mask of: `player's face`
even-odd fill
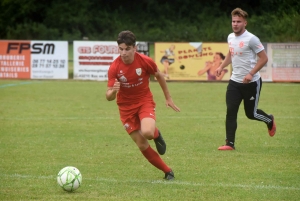
[[[136,51],[136,46],[128,46],[124,43],[123,43],[118,46],[119,47],[119,51],[122,61],[126,64],[130,64],[132,63],[134,59],[134,55]]]
[[[246,25],[247,25],[247,21],[242,17],[236,16],[232,16],[232,26],[233,32],[234,32],[236,36],[238,36],[244,33]]]

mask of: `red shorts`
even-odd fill
[[[152,100],[147,102],[142,102],[140,103],[122,106],[119,105],[120,118],[122,122],[124,127],[128,134],[136,130],[140,130],[141,128],[141,121],[142,119],[147,117],[156,120],[155,111],[155,104]]]

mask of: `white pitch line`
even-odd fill
[[[0,85],[0,88],[5,88],[14,86],[18,86],[27,84],[31,84],[35,82],[20,82],[18,83],[14,83],[8,84]]]
[[[139,180],[135,179],[127,180],[121,180],[105,178],[97,178],[93,179],[89,178],[83,178],[83,180],[87,180],[103,182],[114,183],[143,183],[156,184],[169,185],[190,186],[206,186],[217,187],[234,188],[261,189],[265,189],[272,190],[270,189],[283,190],[294,190],[299,191],[300,187],[286,186],[261,185],[251,184],[236,184],[214,183],[202,183],[188,182],[175,180],[171,181],[159,180]],[[53,176],[35,176],[31,175],[11,174],[12,175],[6,174],[0,174],[0,176],[8,177],[13,178],[21,178],[27,179],[25,178],[46,179],[51,179],[55,180],[57,178]]]

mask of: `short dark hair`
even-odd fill
[[[234,9],[231,13],[232,16],[237,16],[242,17],[246,20],[248,17],[248,13],[240,8],[238,8]]]
[[[136,37],[135,36],[131,31],[127,30],[125,31],[123,31],[118,34],[117,42],[118,44],[119,45],[123,43],[124,43],[128,46],[135,46],[136,41]]]

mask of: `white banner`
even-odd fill
[[[268,55],[269,59],[268,64],[269,68],[272,68],[272,78],[273,82],[300,82],[300,43],[268,43]]]
[[[267,62],[259,72],[261,76],[263,82],[272,82],[272,68],[269,64],[270,62]],[[268,56],[269,60],[270,61],[270,56],[268,54],[268,47],[267,43],[263,43],[263,45]],[[257,55],[257,59],[259,59],[258,57]]]
[[[25,41],[17,40],[4,40],[0,42],[0,79],[68,79],[68,41],[33,41],[23,40]]]
[[[68,79],[68,41],[31,41],[31,79]]]
[[[108,41],[104,42],[94,41],[74,41],[73,45],[74,57],[73,61],[74,71],[74,79],[89,80],[94,80],[103,81],[108,80],[107,75],[108,70],[111,64],[119,55],[117,41]]]

